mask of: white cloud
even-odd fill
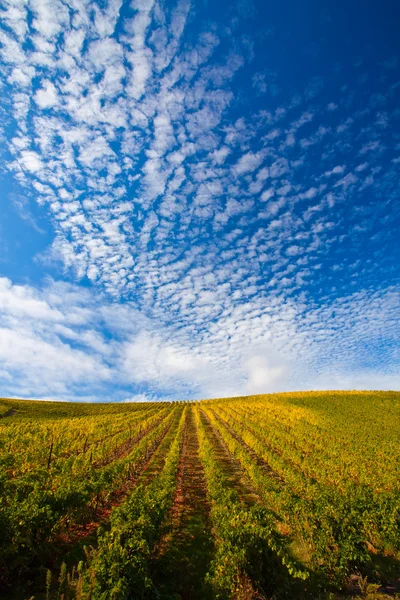
[[[49,81],[44,81],[42,84],[42,88],[37,91],[35,95],[35,101],[38,106],[43,109],[54,107],[58,104],[58,98],[57,91],[53,83]]]
[[[155,398],[152,396],[148,395],[144,393],[141,393],[131,396],[123,401],[124,403],[149,402],[153,401]]]
[[[287,172],[289,167],[287,159],[282,157],[283,158],[279,158],[270,166],[269,171],[270,177],[276,179],[274,178],[279,178],[281,177]]]
[[[58,341],[47,341],[32,332],[4,328],[0,328],[0,357],[3,367],[10,372],[23,372],[25,379],[21,386],[22,390],[30,385],[32,390],[37,389],[36,394],[41,389],[54,389],[56,394],[65,390],[76,382],[90,382],[101,381],[110,378],[111,374],[105,365],[79,350],[71,349],[67,344],[63,344]]]
[[[123,50],[121,45],[112,38],[106,38],[104,39],[96,40],[91,43],[88,50],[88,58],[97,70],[95,71],[103,71],[107,65],[114,65],[122,59],[123,55]]]
[[[354,109],[351,90],[339,87],[331,102],[314,102],[322,81],[315,80],[301,92],[277,105],[250,111],[240,89],[244,78],[253,82],[257,91],[273,93],[274,75],[266,72],[252,79],[252,66],[245,62],[249,43],[215,24],[197,29],[188,0],[166,3],[150,0],[136,0],[129,11],[121,10],[121,1],[75,3],[70,11],[60,0],[33,0],[31,8],[6,1],[7,34],[1,30],[4,81],[3,98],[9,103],[11,119],[6,132],[13,161],[6,161],[15,185],[29,190],[51,220],[56,234],[51,248],[40,259],[61,262],[71,277],[87,278],[116,301],[128,301],[128,307],[111,310],[107,300],[85,300],[73,311],[29,286],[3,288],[4,329],[24,333],[17,323],[28,320],[27,345],[36,338],[44,358],[49,344],[73,358],[83,351],[106,375],[110,371],[125,386],[145,383],[159,395],[161,383],[175,393],[213,394],[259,386],[303,385],[307,364],[316,377],[317,346],[323,358],[330,338],[322,324],[331,319],[315,313],[313,294],[325,294],[324,302],[333,304],[344,279],[350,295],[369,286],[369,273],[380,271],[379,236],[385,234],[399,171],[395,158],[386,167],[381,158],[391,147],[394,115],[390,113],[388,84],[382,81],[387,93],[374,94],[361,112]],[[365,248],[365,239],[368,235],[369,261],[342,265],[347,277],[336,280],[329,262],[337,248]],[[278,353],[286,366],[295,356],[306,365],[299,377],[270,360]],[[356,339],[347,333],[349,364],[356,361]],[[351,329],[352,320],[338,310],[335,322]],[[365,185],[376,202],[363,205]],[[101,332],[104,325],[113,341],[108,346]],[[10,347],[22,337],[8,338]],[[42,83],[32,93],[32,81]],[[368,154],[368,162],[359,161],[362,154]],[[319,330],[305,316],[312,315]],[[91,310],[91,302],[104,321]],[[352,304],[347,311],[356,319]],[[380,329],[384,340],[391,334]],[[130,389],[122,397],[136,394]]]
[[[398,334],[398,290],[388,290],[382,293],[348,296],[320,309],[304,311],[303,305],[281,301],[277,296],[266,304],[256,296],[239,304],[229,312],[218,310],[210,321],[211,307],[217,307],[218,299],[212,294],[204,295],[194,312],[191,306],[192,321],[201,328],[197,333],[177,330],[172,326],[148,319],[129,304],[113,306],[106,297],[78,287],[49,281],[42,289],[14,284],[2,277],[0,291],[0,357],[2,364],[1,378],[3,389],[11,395],[60,398],[101,397],[120,399],[193,398],[246,394],[295,389],[332,387],[396,388],[398,381],[394,364],[391,372],[388,367],[360,368],[359,363],[368,357],[368,347],[379,342],[383,330],[388,326],[394,340]],[[176,294],[170,288],[169,293],[178,301]]]
[[[39,156],[36,152],[32,151],[27,151],[23,150],[20,155],[20,163],[28,172],[35,173],[41,172],[43,169],[43,164]]]
[[[246,173],[251,172],[255,170],[259,167],[262,162],[265,154],[261,151],[257,153],[249,152],[242,156],[236,164],[234,168],[237,175],[242,175]]]
[[[34,16],[32,27],[40,33],[45,38],[51,39],[61,32],[63,27],[67,27],[69,24],[69,15],[67,7],[60,0],[32,0],[30,7]]]
[[[261,198],[262,201],[266,202],[271,198],[274,196],[275,192],[273,188],[269,188],[262,193]]]
[[[8,83],[18,85],[22,87],[29,87],[35,74],[35,69],[33,66],[21,65],[13,69],[8,79]]]
[[[54,309],[44,300],[40,297],[38,292],[30,287],[13,285],[9,279],[2,277],[0,279],[0,312],[4,314],[11,315],[21,318],[28,317],[26,318],[37,319],[47,321],[59,321],[63,319],[63,315],[56,309]]]
[[[288,374],[289,367],[286,363],[278,364],[276,360],[270,360],[266,355],[256,355],[249,358],[245,361],[244,366],[247,372],[247,380],[245,386],[245,393],[251,395],[261,393],[267,393],[270,391],[278,391],[281,389],[287,389],[285,383],[289,379]]]
[[[65,32],[64,37],[64,49],[67,53],[79,58],[85,38],[85,29],[72,29]]]

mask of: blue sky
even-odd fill
[[[400,9],[393,3],[294,2],[111,0],[107,2],[44,0],[4,0],[1,17],[0,176],[0,395],[8,396],[102,401],[214,397],[299,389],[400,389],[399,316],[400,48],[398,38]]]

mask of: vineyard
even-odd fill
[[[0,598],[15,600],[110,600],[144,599],[177,600],[283,599],[400,598],[400,392],[308,392],[189,402],[85,404],[0,399]]]

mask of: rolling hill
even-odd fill
[[[0,597],[5,598],[124,600],[129,598],[190,599],[276,599],[291,598],[329,599],[350,597],[393,598],[399,590],[400,566],[400,392],[291,392],[289,393],[186,402],[96,404],[0,399],[1,482],[0,487]]]

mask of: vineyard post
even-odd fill
[[[50,446],[50,449],[47,464],[47,470],[51,469],[50,468],[51,461],[53,448],[53,439]]]

